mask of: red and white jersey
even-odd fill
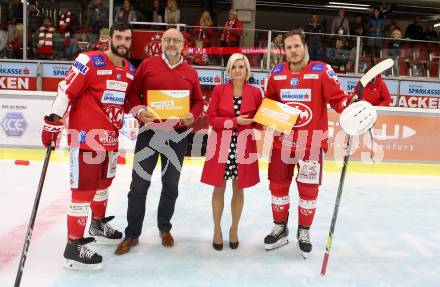
[[[285,147],[289,147],[296,150],[309,150],[312,148],[322,148],[326,151],[328,146],[327,139],[328,122],[327,111],[327,102],[338,112],[342,112],[349,100],[350,96],[342,90],[336,74],[330,66],[322,62],[314,61],[310,61],[305,67],[298,72],[292,72],[288,62],[281,63],[272,69],[268,82],[265,97],[288,105],[299,109],[301,112],[293,129],[293,134],[288,135],[276,136],[274,140],[274,147],[281,148],[281,141]]]
[[[64,80],[59,83],[57,97],[52,108],[52,113],[63,116],[70,105],[69,118],[69,145],[75,145],[80,144],[80,148],[90,150],[104,149],[105,150],[116,150],[118,147],[118,130],[123,126],[123,108],[125,100],[126,90],[134,77],[135,69],[128,61],[124,59],[122,67],[117,67],[112,63],[104,52],[100,51],[90,51],[92,52],[81,53],[75,60],[68,72]]]

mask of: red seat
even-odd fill
[[[437,60],[438,61],[433,61],[428,63],[429,75],[430,78],[439,78],[439,61]]]
[[[422,61],[427,61],[428,57],[427,49],[426,45],[422,44],[415,44],[413,47],[412,55],[412,59]]]

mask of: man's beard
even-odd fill
[[[112,53],[113,53],[118,56],[123,58],[127,58],[128,57],[129,49],[124,46],[119,46],[115,47],[112,43],[110,45]],[[122,52],[119,52],[118,48],[122,48],[120,47],[125,48],[125,52],[121,53]]]
[[[174,50],[165,50],[165,52],[164,53],[167,59],[170,58],[175,58],[179,57],[180,54],[178,49]]]

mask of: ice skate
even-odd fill
[[[102,257],[96,253],[90,250],[86,245],[96,240],[91,237],[87,238],[81,238],[74,240],[69,240],[67,244],[64,252],[64,256],[65,260],[64,267],[68,269],[75,270],[91,271],[98,270],[102,269]]]
[[[312,245],[310,240],[309,227],[301,226],[301,224],[298,228],[297,233],[297,246],[300,253],[304,260],[305,259],[306,259],[312,250]]]
[[[97,244],[119,244],[122,239],[122,233],[112,228],[108,222],[114,219],[114,216],[110,216],[99,220],[92,219],[89,229],[89,234],[95,238]]]
[[[287,237],[289,233],[288,227],[287,226],[287,222],[282,222],[280,223],[275,223],[275,224],[270,234],[267,235],[264,240],[266,250],[270,250],[275,249],[287,244],[288,243],[288,239]]]

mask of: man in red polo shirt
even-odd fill
[[[127,218],[128,224],[125,230],[125,238],[115,250],[115,254],[121,255],[127,253],[134,246],[138,245],[138,238],[141,233],[145,214],[146,196],[151,183],[151,177],[160,155],[162,168],[162,190],[158,208],[157,223],[163,247],[173,247],[174,241],[170,231],[172,227],[171,220],[174,212],[176,200],[178,196],[178,185],[184,156],[186,152],[188,143],[187,136],[189,132],[188,128],[201,113],[203,108],[203,102],[201,90],[196,70],[184,62],[181,54],[184,44],[184,39],[182,33],[172,27],[163,33],[161,42],[163,54],[159,56],[147,58],[140,65],[127,96],[128,108],[141,122],[146,123],[140,131],[136,143],[131,185],[128,195],[128,205]],[[170,92],[187,93],[190,98],[190,112],[177,120],[168,120],[164,122],[157,122],[153,114],[146,107],[148,90],[165,90]]]

